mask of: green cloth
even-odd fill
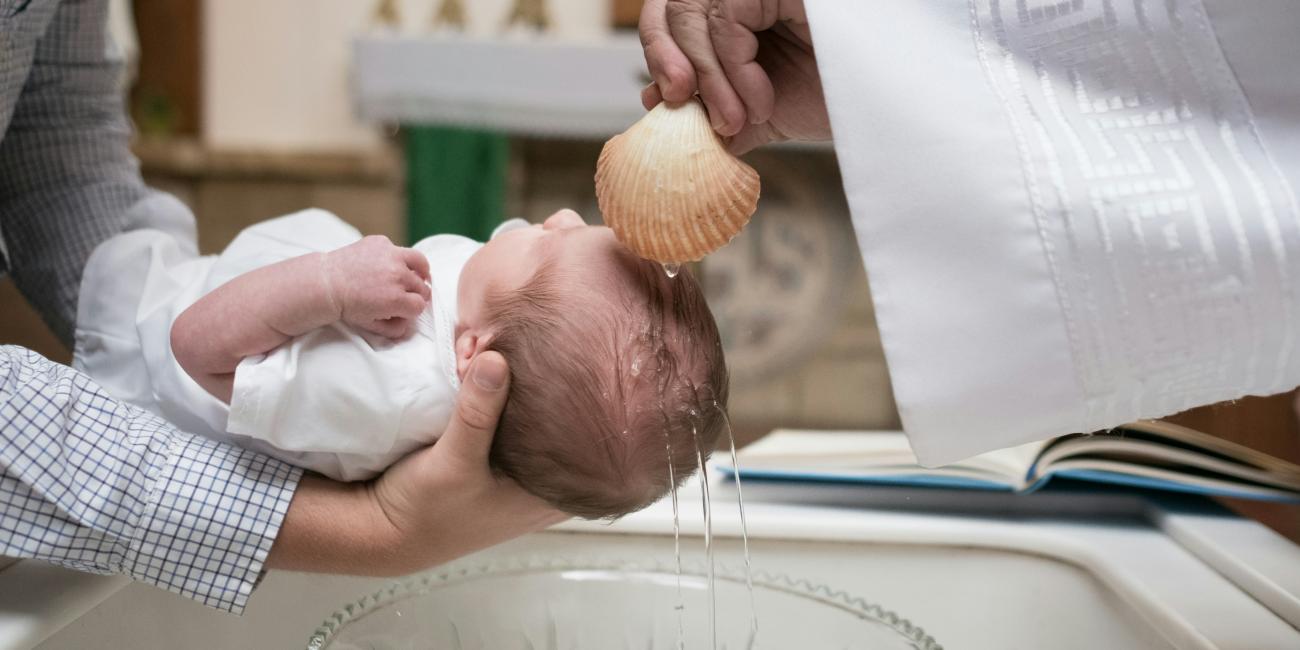
[[[484,242],[504,217],[505,190],[509,148],[508,137],[499,133],[430,126],[413,126],[404,129],[407,172],[408,218],[407,229],[410,243],[433,234],[459,234]]]

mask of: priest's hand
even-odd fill
[[[803,0],[646,0],[638,26],[653,83],[642,92],[642,102],[648,110],[661,101],[682,102],[698,92],[708,110],[714,130],[731,140],[728,148],[738,155],[768,142],[787,140],[827,140],[832,136]]]

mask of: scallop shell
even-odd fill
[[[623,243],[640,256],[663,263],[695,261],[728,243],[746,224],[756,209],[760,188],[758,172],[726,150],[724,143],[711,127],[704,106],[695,99],[679,104],[661,103],[623,133],[607,141],[598,160],[595,181],[598,204],[606,223]]]

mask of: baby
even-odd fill
[[[416,448],[432,443],[449,421],[458,385],[476,355],[492,349],[506,356],[512,374],[510,394],[491,449],[492,467],[565,512],[589,519],[617,517],[651,504],[697,467],[696,446],[707,456],[722,428],[728,381],[717,329],[697,282],[684,272],[675,279],[623,247],[608,228],[587,226],[574,211],[560,211],[538,226],[517,219],[501,225],[485,245],[453,234],[428,237],[408,250],[379,237],[365,237],[327,212],[310,210],[255,225],[241,233],[219,256],[198,257],[186,237],[155,230],[131,231],[101,244],[87,263],[79,308],[75,364],[119,396],[159,413],[186,429],[246,446],[340,480],[366,480]]]

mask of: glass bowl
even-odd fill
[[[880,606],[826,586],[781,575],[759,572],[753,574],[753,610],[744,572],[720,564],[715,567],[715,619],[711,616],[706,564],[684,565],[680,580],[673,565],[594,558],[514,558],[476,565],[455,565],[398,581],[337,611],[319,626],[306,645],[309,650],[401,649],[464,650],[628,650],[731,649],[942,650],[941,646],[919,627]],[[751,610],[757,614],[757,637],[753,637]]]

